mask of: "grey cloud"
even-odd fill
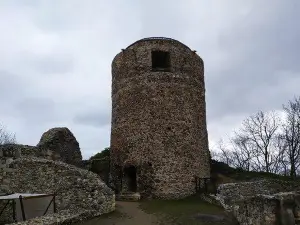
[[[26,121],[35,121],[35,123],[46,122],[48,122],[54,119],[56,119],[56,110],[55,103],[53,99],[47,98],[38,97],[34,98],[22,98],[18,101],[16,102],[14,106],[15,114],[19,117],[23,118],[25,122]]]
[[[99,110],[91,110],[80,113],[73,118],[73,122],[76,124],[80,124],[85,125],[96,127],[101,127],[109,125],[111,121],[110,120],[110,110],[105,109]]]
[[[5,97],[3,96],[11,91],[11,90],[16,88],[17,89],[22,85],[22,81],[14,74],[7,71],[1,70],[0,71],[0,97]],[[8,97],[7,95],[6,97]]]
[[[34,57],[30,60],[35,68],[36,68],[37,72],[43,75],[44,74],[62,74],[72,72],[73,68],[74,70],[74,65],[73,60],[71,57],[63,55],[57,54],[52,54],[54,55],[44,56],[46,57],[40,56],[36,56]]]
[[[279,14],[272,20],[267,23],[251,25],[251,23],[241,23],[232,30],[232,32],[236,31],[233,35],[229,33],[223,35],[221,40],[222,48],[229,52],[232,59],[237,59],[236,64],[228,69],[212,76],[208,73],[206,74],[208,113],[208,118],[212,120],[230,114],[248,114],[252,111],[278,109],[280,109],[282,104],[294,95],[299,95],[299,89],[295,86],[290,86],[290,81],[299,82],[300,70],[300,64],[297,62],[300,56],[300,48],[298,41],[300,38],[300,29],[296,22],[300,19],[297,8],[291,3],[283,6]],[[251,17],[247,19],[251,22]]]
[[[20,75],[15,74],[8,71],[3,70],[2,71],[0,67],[0,99],[2,106],[5,104],[11,104],[11,102],[20,97],[25,95],[27,91],[30,82]]]
[[[240,118],[261,109],[266,110],[280,108],[283,103],[300,92],[296,82],[300,83],[299,45],[300,33],[298,23],[300,18],[299,11],[300,1],[281,1],[277,0],[244,2],[231,0],[225,1],[189,1],[182,3],[171,1],[154,1],[150,2],[140,1],[116,1],[112,4],[106,1],[95,1],[65,0],[41,1],[33,0],[0,2],[0,26],[3,31],[0,38],[0,46],[4,49],[0,55],[0,85],[1,117],[9,128],[12,123],[18,138],[25,142],[39,135],[51,126],[65,125],[75,131],[86,156],[107,146],[109,142],[110,107],[110,93],[107,87],[109,84],[111,60],[120,50],[138,39],[148,36],[165,36],[178,39],[197,51],[205,62],[205,70],[208,124],[211,137],[216,138],[230,128],[231,124],[239,123]],[[249,16],[239,16],[245,11],[250,11]],[[93,97],[87,101],[84,97],[88,94]],[[28,131],[29,126],[34,127],[34,131]],[[54,73],[58,76],[48,76]]]

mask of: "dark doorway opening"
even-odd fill
[[[155,71],[170,71],[170,54],[169,52],[161,51],[152,51],[152,70]]]
[[[136,167],[132,166],[127,166],[129,167],[124,168],[124,177],[123,190],[129,192],[136,192],[137,190],[137,174]]]

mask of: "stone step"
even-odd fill
[[[140,199],[140,194],[138,193],[122,193],[118,195],[117,194],[116,199],[118,201],[139,201]]]

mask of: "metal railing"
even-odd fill
[[[195,190],[197,194],[216,194],[217,192],[216,180],[215,179],[211,177],[205,178],[201,178],[197,176],[195,176]]]

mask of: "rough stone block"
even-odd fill
[[[80,149],[79,144],[72,132],[68,128],[64,127],[59,127],[57,128],[53,128],[44,133],[41,138],[37,146],[41,150],[42,150],[45,157],[49,159],[56,160],[56,158],[60,159],[66,163],[78,166],[81,164],[82,158]]]

